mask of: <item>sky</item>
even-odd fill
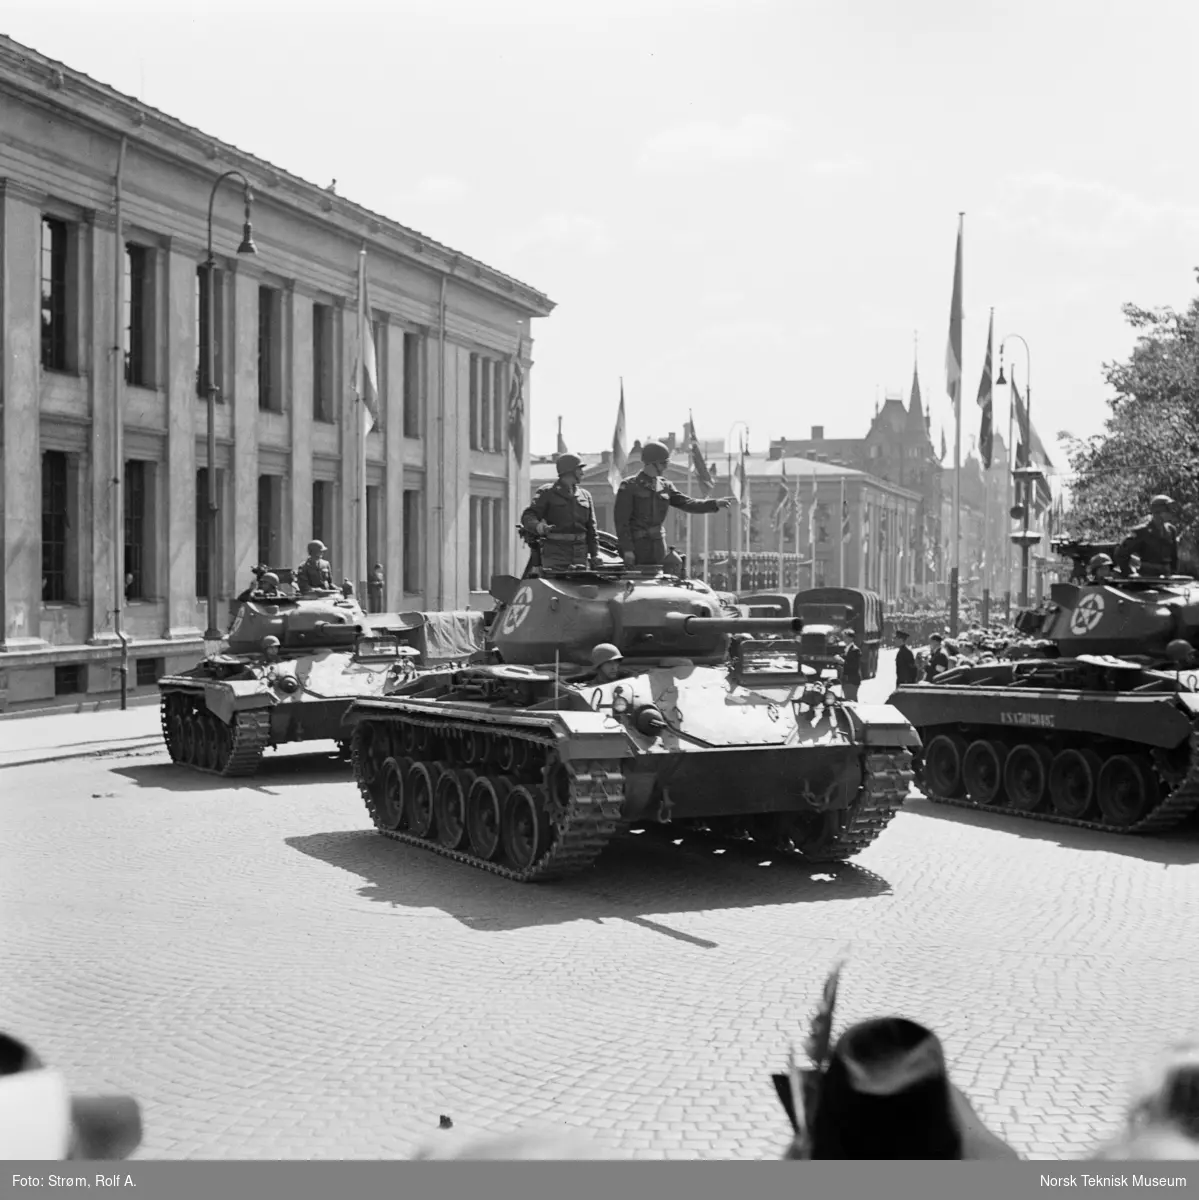
[[[977,395],[992,307],[996,342],[1011,334],[1005,355],[1023,386],[1031,366],[1032,418],[1057,466],[1066,464],[1056,433],[1097,434],[1109,412],[1102,363],[1126,357],[1135,342],[1121,305],[1184,307],[1199,290],[1199,167],[1194,52],[1199,43],[1199,3],[1048,0],[855,0],[841,4],[798,0],[443,0],[366,5],[247,0],[242,4],[68,5],[5,5],[0,32],[322,187],[336,178],[338,193],[536,287],[557,303],[549,318],[534,321],[529,403],[533,453],[553,451],[559,415],[568,447],[593,452],[610,446],[622,378],[630,441],[679,432],[691,411],[701,438],[724,438],[743,420],[752,451],[823,424],[826,437],[860,437],[887,392],[908,394],[915,360],[936,440],[943,425],[953,457],[953,416],[945,388],[945,358],[958,214],[964,211],[963,457],[978,432]],[[995,423],[1006,432],[1008,389],[996,388]]]

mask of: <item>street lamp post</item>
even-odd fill
[[[216,340],[215,261],[213,246],[213,211],[216,192],[226,178],[237,177],[243,185],[244,215],[243,237],[238,254],[257,254],[252,236],[251,217],[252,192],[248,181],[238,170],[230,170],[219,176],[213,184],[208,207],[206,275],[207,283],[206,313],[208,335],[205,356],[207,407],[207,482],[208,504],[207,590],[208,627],[204,636],[207,644],[218,643],[222,637],[217,621],[217,548],[218,496],[216,480],[216,397],[218,390],[215,349]]]
[[[728,589],[735,594],[740,592],[744,549],[740,547],[734,555],[734,531],[732,506],[729,507],[729,545],[728,549],[729,577],[734,581],[732,587]],[[745,420],[738,419],[730,426],[727,436],[726,445],[728,452],[729,486],[732,493],[735,468],[733,464],[732,445],[733,432],[740,427],[744,427],[744,438],[748,441],[749,425]],[[738,548],[745,537],[745,532],[742,518],[746,497],[743,495],[737,507],[736,526]],[[749,489],[749,481],[747,477],[743,482],[747,494]]]
[[[1031,465],[1031,354],[1026,340],[1020,334],[1008,334],[1001,342],[999,350],[1000,368],[996,383],[1001,386],[1006,383],[1003,364],[1004,347],[1008,340],[1018,340],[1024,348],[1026,359],[1025,428],[1022,432],[1023,451],[1021,464],[1017,464],[1012,473],[1017,482],[1017,511],[1013,511],[1012,516],[1022,516],[1022,531],[1012,535],[1011,540],[1020,546],[1021,556],[1021,607],[1027,608],[1029,604],[1029,572],[1031,543],[1041,540],[1039,535],[1029,530],[1032,502],[1031,492],[1034,481],[1041,478],[1042,473]]]

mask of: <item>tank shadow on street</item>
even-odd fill
[[[656,919],[663,914],[802,903],[865,900],[890,894],[890,884],[877,874],[852,864],[810,864],[775,858],[749,847],[727,843],[703,843],[693,835],[677,846],[660,832],[619,835],[590,869],[575,877],[543,884],[519,884],[380,836],[374,830],[347,830],[287,838],[284,843],[301,853],[361,878],[359,896],[395,908],[435,908],[474,930],[496,932],[581,920],[624,919],[708,949],[716,944],[662,926]]]
[[[1146,862],[1182,866],[1199,863],[1199,820],[1194,815],[1182,825],[1157,836],[1112,834],[1033,819],[1014,817],[931,802],[922,795],[912,794],[906,802],[903,809],[919,816],[978,828],[1010,833],[1021,838],[1050,842],[1066,849],[1085,851],[1103,851]]]
[[[342,779],[354,787],[352,765],[328,752],[306,753],[266,754],[255,776],[228,778],[203,772],[167,761],[116,768],[111,773],[126,777],[142,787],[157,788],[172,792],[189,791],[217,791],[241,787],[271,795],[277,790],[309,785],[315,782],[327,783]]]

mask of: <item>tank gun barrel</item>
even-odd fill
[[[665,621],[668,627],[681,627],[683,632],[689,635],[708,633],[799,633],[803,627],[803,619],[796,617],[709,617],[673,612],[665,615]]]

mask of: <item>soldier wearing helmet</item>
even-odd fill
[[[716,512],[732,503],[732,497],[713,499],[693,499],[682,494],[664,477],[670,456],[670,450],[661,442],[649,441],[641,450],[642,469],[640,473],[623,481],[616,494],[614,520],[620,551],[627,565],[661,565],[667,557],[663,522],[671,506],[692,514]]]
[[[308,559],[298,567],[295,574],[295,581],[301,593],[317,590],[334,590],[331,567],[330,563],[324,558],[327,548],[322,541],[313,539],[308,545]]]
[[[1089,580],[1096,583],[1102,583],[1109,579],[1113,570],[1113,560],[1108,554],[1100,552],[1092,556],[1087,565]]]
[[[623,661],[623,656],[616,645],[609,643],[599,643],[593,649],[590,656],[592,666],[590,670],[572,679],[572,683],[584,683],[593,682],[599,684],[604,684],[616,678]]]
[[[1155,495],[1150,502],[1150,516],[1132,529],[1117,549],[1114,556],[1115,566],[1125,575],[1130,574],[1130,557],[1135,554],[1140,560],[1139,575],[1147,577],[1162,577],[1176,574],[1178,565],[1178,528],[1167,520],[1167,515],[1174,510],[1174,501],[1167,495]]]
[[[583,469],[582,461],[575,455],[567,453],[559,456],[555,462],[558,478],[555,483],[542,485],[535,494],[532,503],[522,512],[521,525],[529,532],[541,538],[541,564],[544,569],[561,570],[586,563],[594,567],[600,565],[598,541],[594,505],[590,492],[581,486]]]

